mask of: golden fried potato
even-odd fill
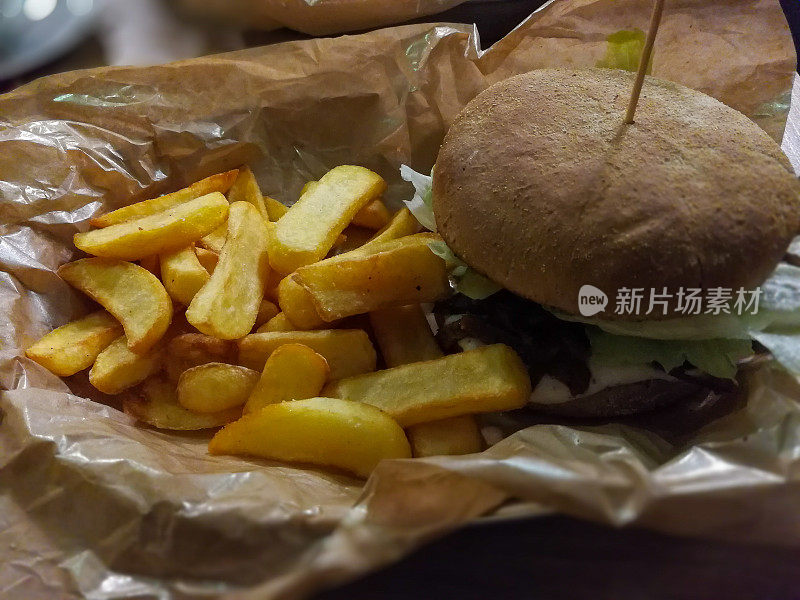
[[[361,208],[383,193],[387,185],[380,176],[362,167],[354,166],[341,166],[333,169],[321,178],[317,185],[304,194],[300,198],[277,223],[270,247],[270,261],[274,269],[283,273],[290,273],[300,267],[317,261],[325,257],[333,246],[337,238]]]
[[[178,191],[124,207],[101,216],[91,219],[90,224],[94,227],[100,228],[151,215],[167,210],[175,206],[214,192],[225,194],[234,182],[237,176],[238,170],[234,169],[223,173],[216,174],[201,180],[185,188]]]
[[[27,349],[25,355],[58,376],[67,377],[91,366],[100,352],[118,337],[122,332],[122,325],[107,312],[101,310],[66,324],[48,333]]]
[[[295,325],[294,329],[301,329],[306,330],[316,328],[326,324],[319,315],[310,293],[302,286],[296,282],[293,275],[288,275],[282,279],[278,287],[278,302],[281,310],[289,321]]]
[[[297,329],[286,317],[282,312],[281,312],[260,327],[256,331],[256,333],[261,333],[279,331],[296,331]]]
[[[264,196],[264,201],[269,217],[269,221],[276,222],[288,211],[288,207],[277,200],[268,196]]]
[[[223,339],[235,339],[243,337],[251,331],[255,322],[269,276],[269,263],[267,248],[269,234],[266,224],[254,206],[246,202],[235,202],[230,207],[228,237],[215,270],[209,280],[194,297],[186,311],[186,319],[201,332]]]
[[[292,279],[309,293],[320,319],[328,322],[348,316],[374,311],[386,307],[433,301],[443,298],[450,293],[446,262],[429,250],[428,243],[439,238],[434,234],[419,234],[386,242],[373,248],[372,252],[368,253],[357,250],[302,267],[292,275]],[[298,324],[292,304],[285,306],[281,302],[281,308],[292,322]]]
[[[259,327],[272,319],[280,312],[278,307],[273,303],[265,299],[260,304],[255,324],[256,327]]]
[[[421,229],[419,223],[410,211],[405,206],[394,215],[389,223],[375,234],[361,249],[367,251],[375,245],[396,239],[415,234]]]
[[[441,357],[443,354],[434,337],[424,313],[419,304],[389,308],[369,313],[370,322],[381,353],[387,366],[392,367],[414,362],[430,360]]]
[[[208,273],[212,274],[218,263],[219,256],[216,252],[203,248],[195,247],[194,250],[198,260]]]
[[[244,367],[217,362],[213,362],[190,368],[182,373],[179,379],[177,387],[178,402],[185,408],[200,413],[214,413],[235,407],[242,406],[248,399],[259,379],[259,372]]]
[[[234,363],[238,349],[234,342],[220,339],[198,333],[187,333],[176,336],[168,343],[165,361],[167,374],[170,380],[177,384],[181,374],[190,368],[204,364],[214,362]]]
[[[251,455],[276,460],[339,468],[365,479],[382,459],[411,457],[410,447],[403,431],[390,417],[368,405],[333,398],[311,398],[269,405],[240,419],[219,431],[209,443],[209,453],[214,454]]]
[[[228,228],[227,219],[225,221],[211,232],[201,238],[197,242],[198,246],[204,249],[219,255],[223,248],[227,238]]]
[[[97,357],[89,373],[89,381],[98,390],[106,394],[114,395],[143,381],[161,368],[163,357],[163,348],[160,344],[143,354],[134,353],[129,349],[126,336],[122,335],[105,348]]]
[[[337,379],[360,373],[366,373],[375,369],[376,361],[376,353],[368,336],[363,330],[332,330],[298,331],[258,333],[249,335],[238,341],[239,351],[239,363],[253,369],[262,370],[269,356],[280,346],[291,343],[301,344],[309,347],[326,359],[330,368],[330,378]]]
[[[240,170],[237,178],[230,190],[227,196],[230,203],[241,201],[248,202],[254,206],[259,212],[265,221],[271,221],[270,216],[266,206],[264,197],[252,171],[249,166],[245,166]]]
[[[446,419],[418,424],[408,428],[407,432],[413,455],[417,457],[448,455],[460,455],[480,452],[483,447],[483,439],[474,415],[465,415]]]
[[[144,257],[138,261],[138,264],[149,271],[158,278],[160,279],[161,275],[160,260],[158,255],[153,255]]]
[[[222,194],[214,192],[158,213],[107,227],[75,234],[72,239],[77,248],[95,256],[125,260],[137,260],[153,254],[160,254],[187,246],[215,229],[224,221],[228,214],[228,202]]]
[[[210,278],[209,273],[200,262],[191,245],[185,248],[160,255],[161,277],[163,285],[173,300],[187,307],[194,296]]]
[[[254,412],[267,405],[285,401],[309,398],[317,396],[326,382],[330,372],[326,359],[306,345],[291,343],[278,347],[268,358],[258,382],[252,391],[244,407],[244,413]]]
[[[342,235],[345,239],[341,243],[337,242],[332,249],[329,256],[336,256],[356,249],[362,247],[372,238],[374,232],[364,228],[351,225],[347,227]]]
[[[352,221],[353,225],[377,231],[386,226],[390,221],[391,215],[388,209],[381,199],[376,198],[357,212]]]
[[[200,430],[220,427],[241,417],[241,407],[235,407],[215,413],[198,413],[182,407],[178,402],[177,393],[173,384],[158,378],[150,378],[143,384],[141,397],[132,398],[128,397],[123,400],[123,408],[124,412],[142,422],[159,429],[174,430]]]
[[[323,391],[323,395],[354,400],[375,406],[395,418],[403,427],[468,414],[509,410],[523,407],[530,396],[531,384],[527,369],[517,354],[510,348],[502,344],[496,344],[424,362],[418,362],[332,382]]]
[[[121,323],[126,335],[129,348],[140,355],[148,351],[165,333],[172,319],[172,302],[161,282],[150,272],[138,265],[120,260],[101,258],[87,258],[65,264],[58,269],[59,276],[75,288],[79,289],[101,305]]]

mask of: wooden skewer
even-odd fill
[[[625,119],[625,123],[630,124],[634,124],[634,116],[644,80],[648,64],[649,64],[656,35],[661,19],[664,4],[664,0],[655,0],[650,22],[649,29],[645,42],[632,92]]]

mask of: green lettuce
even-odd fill
[[[752,344],[751,340],[735,339],[682,340],[665,340],[620,336],[608,333],[590,326],[587,330],[592,349],[592,359],[599,364],[614,366],[638,365],[644,363],[656,362],[667,372],[682,365],[687,361],[702,371],[716,377],[732,379],[736,374],[738,361],[752,354]]]

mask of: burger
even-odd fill
[[[433,306],[439,343],[451,350],[502,341],[515,349],[527,365],[533,385],[530,408],[561,417],[608,419],[688,407],[716,406],[742,396],[741,367],[769,358],[779,367],[800,374],[800,268],[782,260],[800,225],[800,184],[780,147],[748,117],[699,91],[647,76],[632,125],[623,121],[635,74],[613,69],[541,69],[516,76],[489,87],[470,102],[453,122],[442,143],[431,178],[404,167],[401,174],[417,188],[408,206],[424,226],[439,233],[444,243],[432,243],[432,250],[449,261],[455,295]]]

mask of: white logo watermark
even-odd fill
[[[668,314],[693,315],[708,314],[712,315],[729,314],[741,315],[748,314],[757,314],[762,290],[758,288],[752,290],[717,287],[704,290],[700,288],[682,288],[670,293],[666,287],[660,289],[630,288],[624,287],[617,290],[613,312],[617,315],[635,315]],[[608,296],[598,288],[588,284],[582,286],[579,291],[578,306],[581,316],[589,317],[605,311],[608,304]]]

